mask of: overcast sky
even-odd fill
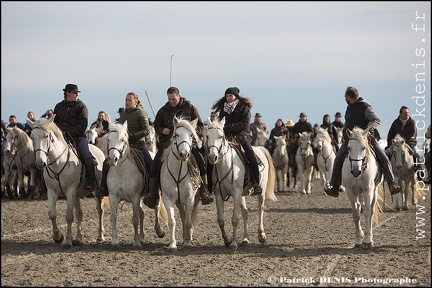
[[[242,95],[253,100],[252,121],[255,113],[260,112],[269,128],[273,128],[278,118],[298,121],[300,112],[306,112],[309,122],[321,124],[324,114],[330,114],[333,122],[335,112],[345,112],[344,91],[350,85],[357,87],[362,97],[371,104],[382,121],[379,131],[385,138],[393,120],[397,118],[402,105],[409,106],[413,120],[430,123],[430,63],[431,1],[393,2],[80,2],[23,2],[1,1],[1,118],[7,122],[10,114],[15,114],[20,122],[24,122],[29,109],[39,116],[63,99],[63,89],[66,83],[76,83],[82,92],[79,96],[89,108],[89,125],[96,120],[98,111],[103,110],[114,118],[118,118],[117,109],[123,105],[127,92],[137,92],[150,118],[154,118],[146,93],[156,111],[167,102],[166,90],[170,85],[179,87],[182,96],[190,100],[198,109],[204,122],[210,114],[212,104],[222,96],[227,87],[238,86]],[[424,97],[426,102],[416,102],[413,97]],[[427,131],[419,126],[419,135]],[[425,85],[426,91],[419,91],[421,85]]]

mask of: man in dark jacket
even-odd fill
[[[198,111],[192,103],[180,95],[178,88],[174,87],[170,87],[167,91],[168,101],[164,106],[160,108],[153,123],[156,133],[159,137],[158,147],[158,151],[154,157],[149,180],[150,191],[144,196],[144,204],[150,208],[154,209],[157,204],[159,197],[158,189],[159,187],[159,178],[161,162],[161,157],[165,149],[170,147],[174,128],[173,120],[175,116],[179,118],[185,118],[191,121],[198,119],[196,131],[199,136],[201,136],[203,131],[204,126]],[[212,203],[214,199],[209,196],[207,189],[207,177],[204,159],[197,147],[192,147],[192,153],[199,167],[202,180],[203,181],[199,189],[202,203],[204,205]]]
[[[399,193],[401,189],[397,183],[395,182],[390,161],[373,136],[374,135],[373,131],[380,125],[381,121],[374,112],[370,104],[366,102],[363,98],[359,96],[358,90],[354,87],[349,86],[346,90],[345,95],[345,100],[348,105],[345,114],[345,123],[344,136],[345,138],[342,145],[339,150],[334,163],[330,184],[325,187],[325,191],[329,196],[338,197],[339,188],[341,184],[342,165],[346,156],[348,139],[347,136],[346,129],[353,130],[354,127],[357,126],[363,129],[368,129],[371,135],[369,138],[370,144],[376,154],[382,168],[385,179],[388,183],[392,195]]]
[[[86,172],[86,176],[85,189],[91,192],[95,189],[96,184],[95,171],[95,164],[94,159],[89,149],[88,142],[85,137],[85,132],[88,126],[88,110],[85,104],[78,97],[79,90],[77,85],[73,84],[67,84],[63,90],[64,92],[64,100],[60,102],[55,106],[54,111],[55,116],[54,121],[63,133],[65,140],[70,141],[75,144],[78,150]]]

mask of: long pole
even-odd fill
[[[169,85],[171,88],[172,71],[172,64],[174,53],[172,56],[171,54],[170,67],[170,85]]]
[[[146,95],[151,108],[152,112],[154,116],[154,120],[156,116],[154,109],[153,108],[153,106],[148,95],[146,89],[145,91]]]

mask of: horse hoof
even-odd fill
[[[159,238],[163,238],[165,235],[165,231],[161,230],[163,231],[156,232],[156,233]]]
[[[177,247],[167,247],[168,252],[176,252],[177,251]]]
[[[240,246],[248,246],[250,243],[251,242],[247,239],[243,239],[240,243]]]
[[[408,211],[408,207],[403,207],[402,210],[404,211]]]
[[[71,244],[64,244],[63,247],[65,249],[69,249],[73,247],[74,246],[70,243]]]
[[[75,246],[82,246],[83,244],[83,242],[79,240],[72,240],[72,245]]]
[[[364,246],[361,244],[356,244],[355,243],[354,248],[361,248]]]
[[[57,243],[62,243],[64,241],[64,237],[62,234],[60,239],[55,239],[54,237],[54,242]]]
[[[373,245],[372,243],[363,243],[363,249],[369,250],[370,249],[374,246]]]

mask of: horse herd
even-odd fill
[[[249,244],[246,197],[258,197],[258,211],[259,215],[258,238],[260,243],[265,243],[266,235],[264,225],[265,199],[276,200],[275,192],[288,191],[294,167],[290,166],[286,136],[275,137],[274,150],[272,154],[263,146],[253,146],[259,165],[262,195],[252,196],[252,186],[248,169],[238,145],[228,140],[223,131],[224,119],[213,121],[209,119],[202,139],[195,133],[196,121],[174,118],[174,131],[171,146],[165,150],[162,159],[160,191],[160,200],[154,212],[156,235],[163,238],[165,234],[161,222],[167,223],[169,231],[169,244],[167,248],[171,251],[177,251],[175,211],[179,213],[182,229],[182,247],[192,247],[193,235],[198,222],[199,198],[200,176],[191,152],[193,143],[201,143],[207,161],[214,166],[212,177],[216,199],[217,219],[225,246],[236,249],[238,245],[237,229],[239,221],[238,212],[242,214],[244,230],[241,245]],[[80,200],[90,193],[83,188],[85,171],[74,147],[66,142],[53,119],[38,118],[34,123],[27,118],[27,122],[33,129],[30,137],[21,129],[2,127],[2,196],[6,193],[10,196],[32,197],[43,176],[47,188],[48,204],[48,214],[52,223],[53,240],[67,247],[82,245],[82,215]],[[134,228],[134,246],[140,247],[144,242],[143,222],[144,214],[142,198],[148,187],[148,173],[138,159],[137,152],[128,145],[127,123],[109,122],[109,133],[100,138],[96,129],[89,129],[86,133],[95,162],[97,183],[100,188],[102,164],[106,158],[110,166],[107,179],[109,197],[103,199],[95,197],[99,226],[97,240],[103,243],[105,233],[103,220],[105,200],[109,201],[112,232],[111,245],[116,246],[120,244],[116,227],[118,205],[122,201],[131,203],[133,208],[132,221]],[[369,248],[373,245],[372,222],[377,220],[381,211],[382,175],[367,140],[367,131],[357,128],[348,131],[348,154],[343,164],[342,184],[351,203],[356,231],[355,246]],[[296,169],[301,186],[299,191],[304,195],[311,194],[314,157],[314,147],[317,152],[316,161],[323,185],[329,181],[336,153],[326,130],[318,128],[314,138],[308,133],[300,133],[297,140],[298,148],[295,155]],[[408,209],[407,200],[410,191],[413,205],[422,194],[415,176],[413,160],[408,146],[400,136],[391,145],[392,156],[391,161],[396,178],[405,190],[396,196],[395,209],[400,209],[400,196],[402,199],[402,209]],[[56,204],[60,196],[65,198],[67,203],[66,219],[67,223],[66,241],[57,223]],[[227,233],[224,226],[224,203],[231,198],[235,201],[231,220],[233,232]],[[156,151],[157,138],[153,128],[146,138],[146,145],[153,156]],[[71,226],[76,217],[76,232],[74,237]],[[361,229],[360,218],[363,213],[365,232]]]

